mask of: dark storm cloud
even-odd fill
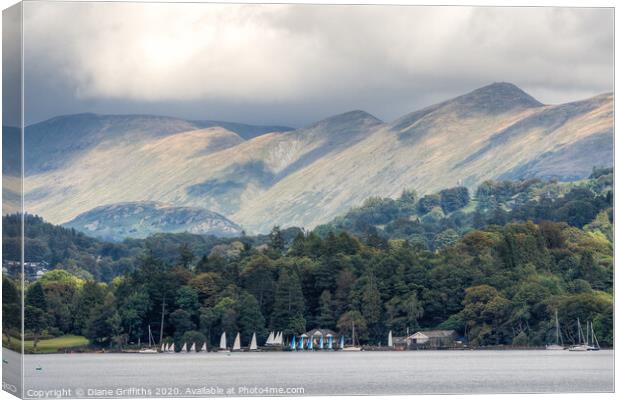
[[[81,112],[166,114],[188,118],[208,118],[254,123],[274,123],[298,126],[350,109],[362,109],[389,120],[416,109],[495,81],[511,81],[546,103],[566,102],[613,90],[613,13],[611,9],[509,8],[267,5],[84,3],[25,3],[26,119],[31,122],[62,114]]]

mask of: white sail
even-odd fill
[[[392,332],[390,329],[388,336],[388,347],[393,347],[393,339]]]
[[[233,347],[232,351],[239,350],[241,349],[240,337],[240,333],[237,333],[237,334],[234,341]]]
[[[283,333],[281,332],[280,331],[277,335],[276,344],[281,345],[283,344]]]
[[[226,350],[227,348],[226,332],[223,332],[221,336],[220,343],[220,350]]]
[[[257,346],[256,334],[254,332],[253,334],[250,345],[250,350],[256,350],[258,349]]]
[[[207,345],[205,341],[202,346],[201,351],[206,352],[207,352]]]
[[[167,350],[166,345],[163,341],[162,343],[161,347],[161,351],[162,353],[166,351]]]
[[[190,351],[192,352],[196,352],[196,345],[194,342],[191,346]]]
[[[275,344],[274,334],[273,330],[269,335],[265,343],[265,345],[270,345]]]
[[[181,352],[185,352],[183,353],[187,352],[187,343],[184,343],[182,347]]]
[[[168,349],[168,352],[175,352],[176,348],[175,350],[175,345],[173,342]]]

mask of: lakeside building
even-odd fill
[[[427,331],[419,331],[411,335],[407,339],[409,349],[418,349],[429,348],[433,349],[446,348],[451,348],[457,346],[458,333],[454,330],[431,330]]]

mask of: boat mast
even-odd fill
[[[162,311],[161,316],[160,335],[160,344],[163,340],[164,324],[164,323],[165,301],[165,293],[162,299]]]
[[[556,344],[559,344],[560,342],[560,338],[559,323],[557,309],[556,309],[555,313],[556,331]]]

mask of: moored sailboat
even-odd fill
[[[355,325],[353,321],[352,324],[352,331],[351,346],[346,346],[341,349],[344,351],[361,351],[361,347],[355,345]]]
[[[573,352],[580,351],[578,352],[588,351],[588,346],[586,342],[584,342],[585,338],[584,337],[579,318],[577,320],[577,326],[578,340],[576,344],[568,348],[569,351],[575,351]]]
[[[196,352],[196,344],[195,342],[193,343],[192,344],[189,351],[192,352]]]
[[[205,352],[206,354],[207,350],[207,344],[205,341],[202,346],[200,351],[203,352]]]
[[[388,347],[393,347],[393,341],[392,330],[390,330],[388,334]]]
[[[227,343],[226,332],[223,332],[220,339],[219,350],[217,351],[222,352],[229,352],[229,350],[227,347]]]
[[[546,349],[549,350],[564,350],[565,348],[563,345],[562,337],[561,335],[557,311],[556,309],[555,316],[555,343],[549,344],[546,345]]]
[[[240,337],[240,333],[238,332],[235,338],[233,345],[232,351],[241,351],[241,344]]]
[[[256,333],[253,333],[249,348],[250,351],[258,351],[257,341],[256,337]]]
[[[149,346],[138,351],[139,353],[144,354],[158,354],[157,349],[152,347],[154,343],[154,339],[151,332],[150,325],[148,325]]]

